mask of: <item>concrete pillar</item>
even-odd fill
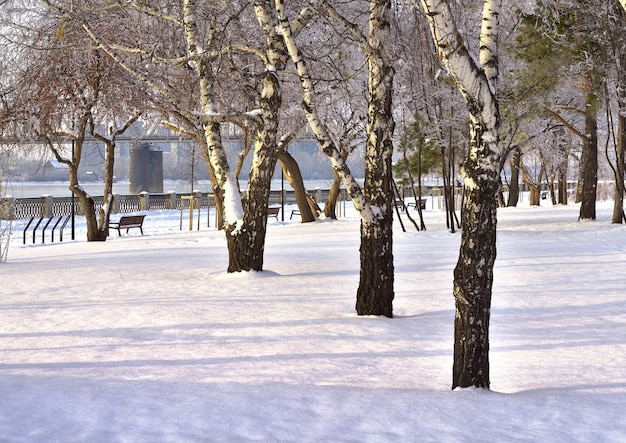
[[[314,199],[316,203],[320,204],[322,199],[322,192],[320,187],[316,187],[313,194]]]
[[[49,195],[44,195],[42,196],[41,197],[41,217],[51,217],[53,213],[53,196]]]
[[[169,209],[177,209],[177,201],[178,197],[177,193],[173,191],[169,191],[166,195],[166,208]]]
[[[148,211],[150,208],[150,204],[149,199],[150,201],[150,196],[148,192],[141,192],[139,196],[139,206],[141,211]]]
[[[118,214],[119,212],[120,204],[119,200],[120,198],[119,194],[113,194],[113,197],[111,205],[111,213],[114,214]]]
[[[16,209],[15,204],[15,198],[11,196],[7,196],[0,199],[0,219],[7,220],[15,220],[15,213]]]

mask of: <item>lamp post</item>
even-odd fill
[[[283,166],[281,162],[279,160],[281,171],[281,221],[283,222],[285,221],[284,216],[284,210],[285,204],[284,199],[285,201],[284,184],[284,175]]]
[[[71,191],[71,240],[75,240],[75,195],[73,189]],[[72,148],[72,165],[74,165],[75,140],[73,138],[71,142]]]

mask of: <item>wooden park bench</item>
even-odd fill
[[[268,218],[270,217],[274,217],[277,221],[278,219],[278,215],[281,208],[279,207],[268,207],[267,212]]]
[[[130,228],[139,228],[142,235],[143,235],[142,225],[145,217],[145,215],[132,215],[130,216],[123,216],[116,222],[109,222],[109,228],[116,229],[118,230],[118,235],[122,236],[121,235],[121,229],[126,229],[127,234]]]
[[[420,206],[422,210],[425,210],[426,208],[426,204],[427,200],[423,198],[421,199],[420,200]],[[417,209],[416,203],[412,202],[407,204],[407,207],[414,207]]]

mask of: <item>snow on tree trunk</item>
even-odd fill
[[[281,87],[275,72],[268,70],[264,74],[260,106],[261,124],[257,132],[251,170],[248,180],[248,186],[244,205],[245,213],[243,224],[244,230],[249,233],[250,238],[242,237],[241,241],[249,241],[248,250],[244,250],[251,270],[259,271],[263,270],[263,261],[269,200],[271,180],[277,161],[277,146],[276,139],[278,127],[278,115],[281,103]],[[246,247],[245,243],[242,248]]]
[[[297,70],[303,90],[303,108],[311,128],[323,151],[329,158],[335,172],[340,176],[345,187],[361,217],[361,273],[356,306],[358,315],[377,315],[392,316],[393,285],[393,261],[391,228],[393,213],[393,195],[391,191],[391,172],[392,137],[394,126],[391,110],[391,99],[393,70],[386,60],[384,49],[385,38],[389,31],[388,17],[390,1],[370,1],[370,39],[362,43],[368,53],[370,76],[368,83],[369,97],[366,154],[366,185],[363,191],[347,166],[345,159],[329,135],[325,126],[319,117],[315,100],[315,89],[305,61],[296,44],[290,24],[285,15],[283,1],[276,0],[276,8],[281,30],[290,56]],[[356,39],[363,40],[360,34]]]
[[[303,91],[303,100],[302,105],[310,127],[319,144],[322,151],[329,159],[333,169],[341,178],[342,182],[353,202],[362,219],[371,220],[380,217],[380,208],[371,206],[364,196],[361,188],[351,172],[344,157],[331,138],[325,126],[319,117],[315,100],[315,87],[305,61],[297,45],[289,22],[284,14],[284,6],[282,1],[276,0],[276,8],[282,34],[290,57],[296,68]]]
[[[219,123],[207,123],[203,127],[207,144],[207,153],[214,172],[216,181],[214,187],[216,197],[222,202],[223,212],[223,222],[222,226],[225,232],[229,259],[227,272],[249,271],[250,267],[245,252],[248,246],[246,242],[242,240],[241,236],[246,236],[247,232],[242,232],[243,218],[243,209],[234,173],[230,169],[222,142]]]
[[[440,0],[422,0],[422,5],[429,21],[434,42],[442,61],[449,70],[466,102],[470,120],[468,154],[461,168],[465,187],[465,197],[462,210],[462,234],[459,258],[454,271],[454,293],[456,309],[455,324],[453,376],[452,388],[473,386],[489,388],[489,327],[493,277],[493,267],[496,256],[497,193],[499,188],[500,153],[498,149],[500,120],[497,100],[494,87],[498,69],[495,53],[501,0],[484,0],[481,31],[480,64],[470,55],[456,26],[447,2]]]
[[[208,158],[213,168],[216,180],[215,191],[223,200],[224,216],[223,224],[227,241],[227,245],[229,256],[228,272],[249,271],[252,267],[250,261],[250,230],[244,227],[244,212],[235,175],[230,168],[227,157],[221,138],[219,123],[205,122],[203,128],[207,142]],[[193,64],[199,79],[200,106],[201,112],[208,115],[216,113],[215,96],[212,70],[207,59],[201,56],[203,52],[198,35],[198,26],[196,18],[196,12],[197,6],[195,0],[185,0],[183,8],[184,14],[184,24],[188,55],[193,58]]]
[[[389,32],[388,18],[390,1],[371,1],[370,6],[370,47],[375,49],[368,59],[369,76],[368,83],[368,110],[364,184],[363,192],[367,201],[372,205],[382,209],[380,218],[372,221],[361,220],[361,235],[360,258],[361,265],[359,286],[357,292],[356,310],[359,315],[383,315],[389,317],[393,316],[392,309],[394,276],[392,231],[394,200],[391,162],[393,150],[393,140],[394,123],[392,111],[393,68],[387,63],[383,53],[386,39]]]

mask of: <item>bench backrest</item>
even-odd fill
[[[120,226],[135,224],[142,224],[145,217],[145,215],[136,215],[132,216],[122,216],[120,219]]]

